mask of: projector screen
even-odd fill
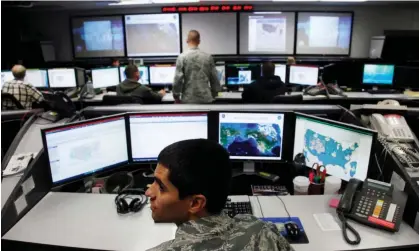
[[[298,12],[297,37],[297,43],[296,54],[317,54],[340,55],[349,55],[350,51],[350,47],[352,24],[352,13],[327,13],[305,12]]]
[[[102,57],[116,57],[125,56],[125,54],[123,24],[122,16],[109,16],[105,17],[92,17],[74,18],[70,21],[72,22],[73,46],[74,56],[77,58]]]
[[[192,14],[182,14],[182,48],[185,52],[188,48],[186,41],[189,30],[195,30],[199,31],[201,38],[201,43],[199,47],[204,52],[215,55],[226,54],[237,54],[237,21],[235,13],[196,13]]]
[[[295,12],[255,12],[253,13],[240,13],[240,54],[293,54],[294,50],[295,18]]]
[[[179,21],[179,14],[143,14],[139,15],[125,15],[125,25],[127,48],[127,52],[128,56],[171,56],[180,54],[180,44]]]

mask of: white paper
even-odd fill
[[[17,200],[16,199],[14,203],[17,213],[18,216],[27,206],[27,203],[26,198],[24,194],[22,194]]]
[[[405,185],[405,181],[395,172],[393,172],[390,183],[394,185],[394,187],[401,191],[404,191]]]
[[[329,213],[322,213],[318,214],[313,214],[314,217],[317,222],[317,223],[322,230],[323,231],[334,231],[341,230],[341,229],[335,218]]]
[[[34,155],[34,153],[25,153],[21,154],[13,155],[10,160],[7,166],[4,170],[3,172],[3,176],[7,176],[16,174],[24,171],[27,167],[29,163],[32,159]]]
[[[21,186],[22,188],[23,194],[25,195],[32,191],[35,187],[35,184],[32,176],[30,176],[27,180],[23,182]]]

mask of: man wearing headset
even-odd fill
[[[251,215],[236,215],[233,219],[221,212],[226,202],[229,191],[232,176],[229,155],[225,149],[216,142],[202,139],[195,139],[178,142],[168,146],[162,150],[158,157],[158,163],[154,173],[155,180],[146,193],[151,203],[152,216],[155,222],[175,223],[178,227],[175,239],[161,244],[149,251],[175,250],[179,251],[188,250],[221,250],[225,251],[252,250],[286,251],[293,250],[285,238],[281,236],[275,225],[264,222]]]

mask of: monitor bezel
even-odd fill
[[[212,128],[212,134],[210,135],[210,139],[217,142],[219,145],[219,115],[222,113],[247,113],[270,114],[284,114],[284,126],[282,134],[283,139],[282,139],[282,149],[281,155],[281,159],[271,158],[273,159],[245,159],[241,158],[239,159],[230,157],[230,161],[235,162],[254,162],[275,163],[279,163],[283,162],[292,161],[292,149],[294,148],[283,147],[285,145],[293,144],[292,141],[294,139],[295,121],[294,112],[276,111],[266,111],[255,110],[251,111],[216,111],[210,112],[211,116],[210,117],[209,122],[213,122],[209,126],[209,128]]]
[[[174,78],[171,83],[153,83],[151,79],[151,68],[154,67],[158,68],[159,67],[174,67],[175,69],[175,76],[176,74],[176,64],[153,64],[155,65],[150,65],[148,66],[149,80],[149,86],[173,86],[174,82]]]
[[[120,71],[119,67],[101,67],[99,68],[92,68],[91,70],[92,82],[93,88],[97,88],[102,89],[110,87],[114,87],[118,85],[120,81]],[[111,69],[116,69],[117,71],[118,79],[118,81],[115,85],[111,85],[102,87],[95,87],[94,84],[93,71],[98,70],[108,70]]]
[[[150,163],[156,163],[157,161],[157,155],[155,159],[153,159],[139,160],[135,161],[132,154],[131,130],[130,125],[130,117],[132,116],[143,115],[163,115],[174,116],[184,114],[189,114],[187,115],[196,114],[206,114],[207,118],[207,139],[210,139],[210,133],[211,131],[209,125],[209,115],[210,111],[208,110],[197,110],[195,111],[177,111],[173,112],[169,111],[144,112],[129,112],[125,114],[126,118],[127,141],[128,149],[128,154],[129,162],[133,164]]]
[[[289,65],[289,70],[287,78],[289,79],[289,83],[292,84],[302,86],[316,86],[319,82],[320,71],[320,67],[316,65],[299,65],[295,64],[293,65]],[[316,84],[312,85],[308,85],[299,83],[295,83],[291,82],[291,71],[292,67],[298,67],[313,68],[317,68],[317,77]]]
[[[115,169],[125,165],[129,164],[129,160],[128,143],[127,144],[127,161],[100,168],[91,172],[85,173],[54,182],[52,178],[52,172],[49,158],[48,147],[46,137],[46,133],[50,131],[57,130],[64,128],[71,127],[77,127],[92,123],[111,119],[122,118],[125,124],[125,136],[127,136],[126,126],[127,124],[125,113],[119,114],[97,118],[76,122],[66,124],[54,127],[47,128],[41,129],[41,134],[43,147],[48,163],[49,173],[49,177],[53,187],[59,186],[81,180],[86,177],[101,173],[103,173],[115,168]]]
[[[48,85],[50,89],[58,89],[56,90],[63,89],[68,89],[75,88],[79,87],[79,85],[77,77],[77,72],[76,68],[49,68],[48,70],[47,68]],[[52,70],[68,70],[71,69],[74,71],[74,76],[76,85],[74,86],[56,87],[51,86],[51,83],[49,75],[49,71]]]
[[[394,85],[395,74],[396,68],[396,64],[386,63],[364,63],[362,69],[361,82],[363,87],[370,86],[370,87],[379,86],[383,88],[387,87],[388,88],[392,88]],[[391,83],[389,84],[378,83],[374,83],[364,82],[365,69],[366,65],[380,65],[393,66],[393,70]]]
[[[371,167],[373,162],[373,155],[375,151],[376,147],[377,139],[378,135],[377,131],[367,128],[345,123],[324,118],[305,114],[297,112],[295,112],[294,124],[295,122],[294,129],[295,129],[297,118],[298,116],[307,118],[335,125],[338,125],[342,127],[348,127],[348,128],[366,132],[367,133],[372,133],[372,142],[370,150],[370,154],[368,163],[368,167],[367,174],[366,178],[368,178],[371,171]],[[292,149],[292,155],[294,158],[294,152],[295,136],[296,132],[295,130],[294,135]],[[342,179],[342,180],[346,181],[350,180],[346,180]]]

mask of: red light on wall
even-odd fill
[[[210,6],[180,6],[176,7],[172,6],[162,7],[161,11],[164,13],[182,13],[187,12],[185,13],[204,12],[233,12],[252,11],[254,6],[250,5],[212,5]]]

